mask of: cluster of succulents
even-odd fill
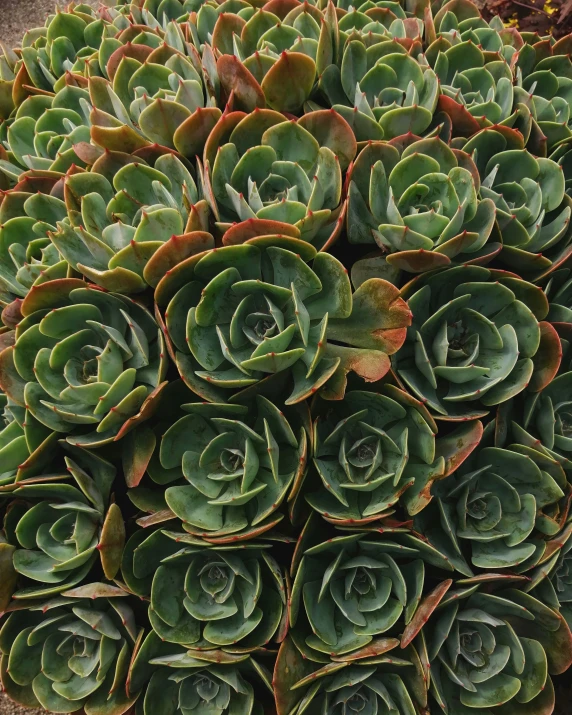
[[[20,704],[53,712],[104,715],[550,715],[556,706],[553,678],[572,667],[572,38],[541,37],[485,20],[471,0],[307,0],[122,0],[114,7],[72,4],[25,34],[21,47],[0,53],[0,681],[7,695]]]

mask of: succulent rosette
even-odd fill
[[[431,692],[440,709],[446,713],[480,713],[505,715],[523,712],[537,713],[550,712],[554,707],[554,688],[549,674],[562,673],[572,663],[572,635],[563,618],[555,611],[532,596],[514,588],[502,588],[512,585],[510,576],[505,582],[495,574],[487,574],[481,579],[466,579],[458,591],[449,591],[425,628],[425,638],[431,671]]]
[[[233,540],[249,538],[273,527],[283,517],[275,512],[290,492],[298,488],[306,469],[309,421],[303,409],[287,408],[283,411],[262,395],[258,395],[253,406],[206,403],[185,404],[182,409],[189,414],[179,420],[163,434],[159,456],[161,467],[184,478],[185,484],[168,486],[164,494],[166,505],[183,523],[185,530],[212,542],[225,541],[231,534]]]
[[[21,304],[22,319],[16,330],[14,346],[5,348],[0,355],[0,381],[5,392],[15,404],[26,407],[36,419],[52,431],[63,433],[81,431],[69,440],[83,446],[96,446],[120,437],[139,421],[148,416],[161,390],[167,367],[167,359],[162,334],[148,311],[128,298],[94,289],[79,279],[59,279],[37,286]],[[87,433],[90,426],[96,430]]]
[[[171,715],[185,715],[189,712],[209,711],[222,715],[263,715],[263,705],[269,701],[268,692],[273,693],[269,675],[263,665],[250,656],[230,654],[220,651],[204,651],[190,650],[184,653],[162,655],[151,659],[150,664],[154,670],[140,705],[143,715],[154,715],[160,708]]]
[[[522,274],[538,279],[549,274],[564,262],[572,252],[569,226],[572,207],[570,198],[565,192],[565,179],[562,167],[551,159],[536,157],[523,147],[521,134],[513,130],[503,131],[493,128],[486,129],[472,137],[463,147],[464,151],[476,154],[476,161],[481,177],[481,197],[493,200],[496,206],[497,224],[502,238],[503,248],[500,258],[503,263]]]
[[[387,256],[387,261],[391,266],[410,272],[422,272],[448,265],[452,262],[481,263],[490,261],[502,247],[494,240],[495,206],[491,198],[479,199],[480,181],[476,165],[468,153],[450,147],[438,137],[422,139],[409,134],[387,142],[372,142],[360,153],[353,166],[349,188],[347,227],[349,243],[375,243]]]
[[[339,536],[306,549],[308,526],[298,547],[299,556],[295,564],[295,572],[290,603],[290,635],[295,645],[305,657],[318,662],[328,662],[330,656],[340,660],[348,659],[352,653],[367,653],[367,647],[375,648],[378,636],[392,636],[401,632],[410,624],[414,627],[419,618],[427,616],[435,605],[424,602],[420,605],[424,589],[426,559],[436,567],[450,570],[451,566],[438,552],[414,537],[410,537],[408,546],[372,533],[361,533]],[[312,531],[319,528],[315,521],[311,526]],[[450,581],[444,581],[445,591],[450,585]]]
[[[162,641],[195,649],[208,651],[219,648],[230,653],[244,653],[251,652],[282,636],[286,597],[285,584],[281,569],[271,552],[268,543],[250,541],[241,546],[204,547],[204,542],[184,532],[158,530],[149,534],[140,530],[134,534],[128,542],[123,557],[122,574],[128,588],[137,595],[150,596],[149,617],[153,630]]]
[[[74,480],[74,485],[58,480],[57,476],[32,478],[12,484],[0,491],[0,499],[16,499],[5,517],[5,530],[14,548],[12,560],[13,568],[23,579],[22,586],[12,596],[17,599],[37,599],[56,595],[83,581],[95,565],[99,561],[106,578],[113,579],[118,572],[125,538],[125,530],[121,510],[110,498],[116,471],[112,464],[93,453],[67,445],[66,449],[72,456],[65,458],[65,466]]]
[[[315,712],[356,714],[360,713],[391,712],[397,715],[414,715],[427,705],[427,693],[424,681],[424,673],[419,656],[413,646],[397,655],[392,650],[400,643],[394,638],[381,639],[369,655],[358,659],[345,661],[340,658],[318,669],[304,661],[288,637],[283,643],[279,652],[275,669],[277,715],[298,715],[314,707]]]
[[[236,244],[256,234],[285,234],[308,242],[323,251],[333,243],[342,229],[345,207],[342,197],[343,173],[355,156],[356,140],[348,123],[336,112],[324,110],[311,113],[295,121],[287,121],[283,115],[273,110],[259,109],[248,115],[241,112],[233,112],[221,118],[206,142],[204,157],[205,191],[217,222],[217,228],[223,235],[223,244]]]
[[[0,632],[1,670],[3,687],[12,699],[26,707],[43,708],[50,712],[68,713],[82,710],[88,715],[121,715],[131,708],[139,694],[127,695],[127,681],[130,661],[134,653],[138,632],[133,611],[125,598],[127,594],[119,588],[102,583],[91,583],[48,601],[36,602],[28,608],[12,610],[4,621]]]
[[[476,266],[459,266],[425,274],[407,284],[400,293],[407,299],[413,314],[413,323],[408,332],[407,341],[393,362],[399,376],[418,398],[422,400],[438,419],[455,420],[485,416],[489,407],[501,403],[523,391],[535,373],[541,371],[544,360],[552,361],[541,352],[541,322],[548,314],[548,301],[540,289],[512,274]],[[543,385],[539,379],[537,390]]]
[[[548,550],[552,552],[549,559],[530,573],[531,579],[524,590],[532,595],[546,605],[560,613],[570,628],[572,628],[572,538],[572,523],[568,523],[559,535],[548,544]]]
[[[138,156],[118,152],[106,152],[96,158],[89,172],[69,173],[64,177],[65,217],[57,222],[50,234],[51,241],[69,266],[106,290],[129,294],[139,293],[156,284],[168,270],[189,256],[215,246],[212,236],[204,229],[208,228],[208,208],[205,201],[200,199],[195,180],[186,160],[172,152],[159,149],[150,153],[143,150]]]
[[[429,498],[431,482],[445,474],[445,459],[435,454],[435,424],[425,408],[401,390],[386,388],[386,394],[361,391],[348,391],[342,403],[319,401],[314,408],[314,436],[313,465],[318,476],[311,485],[319,487],[316,491],[310,490],[306,497],[309,504],[327,520],[335,524],[355,527],[382,519],[394,511],[393,507],[401,500],[411,514],[421,509]]]
[[[564,492],[541,459],[534,461],[530,454],[497,447],[485,447],[476,449],[460,470],[433,487],[433,502],[414,518],[413,531],[422,535],[453,564],[456,570],[467,576],[473,576],[473,567],[480,570],[511,569],[518,572],[526,572],[548,557],[546,535],[552,535],[543,513],[564,498]]]
[[[198,254],[181,263],[158,283],[155,295],[159,307],[165,308],[165,324],[181,376],[190,389],[204,399],[218,403],[237,399],[239,392],[259,383],[266,376],[290,370],[294,381],[293,391],[285,401],[287,405],[301,402],[327,383],[329,394],[343,396],[347,372],[354,371],[369,381],[380,379],[389,367],[388,356],[401,346],[410,317],[406,303],[398,297],[398,290],[385,280],[375,278],[364,282],[353,294],[346,268],[330,254],[318,253],[309,243],[289,237],[255,237],[242,245],[228,246]]]
[[[48,177],[41,176],[42,171],[31,171],[25,173],[19,183],[4,193],[0,205],[0,289],[7,294],[8,300],[23,299],[27,294],[33,285],[38,285],[51,279],[66,277],[69,267],[49,238],[48,231],[55,230],[56,222],[66,217],[66,208],[61,196],[61,180],[63,176],[56,172]],[[4,316],[4,323],[13,325],[14,321]],[[20,176],[20,170],[16,170],[16,176]]]
[[[419,136],[429,128],[437,105],[439,94],[439,83],[436,73],[428,66],[421,66],[399,43],[389,44],[386,37],[381,43],[368,46],[359,39],[351,39],[351,34],[343,51],[341,65],[330,64],[321,75],[318,88],[331,106],[345,118],[353,129],[358,143],[383,139],[388,140],[408,132]],[[384,46],[387,42],[390,52],[386,55]]]

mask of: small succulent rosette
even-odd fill
[[[486,446],[477,448],[461,468],[447,479],[434,485],[433,492],[435,498],[430,506],[414,518],[413,531],[423,535],[461,574],[471,577],[474,571],[507,570],[523,574],[542,563],[551,555],[547,539],[559,529],[559,520],[553,517],[554,509],[557,513],[565,496],[558,479],[552,476],[541,456],[537,458],[527,450],[520,451],[517,444],[513,449]]]
[[[138,655],[138,663],[148,658],[148,667],[135,665],[133,672],[135,679],[152,671],[149,682],[137,704],[137,713],[143,715],[155,715],[158,711],[174,715],[186,715],[190,713],[211,712],[222,715],[264,715],[272,705],[272,691],[271,675],[265,662],[269,658],[259,658],[246,654],[232,654],[217,650],[202,651],[177,648],[167,643],[161,643],[155,634],[151,633],[144,642]]]
[[[284,234],[310,243],[319,250],[326,250],[335,242],[343,227],[346,206],[343,195],[343,175],[356,154],[356,140],[348,122],[335,111],[323,110],[310,113],[295,121],[288,121],[284,115],[269,109],[258,109],[249,115],[238,111],[225,114],[213,129],[206,142],[204,153],[204,178],[205,196],[211,207],[224,245],[235,245],[257,235]]]
[[[184,158],[163,148],[149,153],[142,149],[139,153],[103,152],[92,159],[91,171],[68,173],[64,178],[64,215],[59,217],[50,235],[51,241],[70,267],[104,289],[130,295],[140,293],[156,285],[166,272],[188,257],[214,246],[214,240],[208,230],[208,210],[193,177],[194,170]]]
[[[21,305],[22,319],[15,331],[15,343],[0,353],[0,384],[11,400],[20,407],[26,407],[36,420],[52,431],[65,434],[74,433],[70,440],[73,445],[96,447],[119,438],[136,424],[149,416],[164,384],[168,361],[163,336],[151,314],[142,306],[126,297],[96,289],[75,278],[64,278],[45,283],[31,291]]]
[[[394,637],[403,634],[411,643],[410,632],[416,632],[452,583],[446,576],[436,586],[433,598],[426,596],[430,589],[424,581],[430,577],[425,568],[426,561],[434,567],[434,574],[448,573],[453,567],[433,548],[411,535],[406,547],[396,539],[371,532],[336,536],[320,544],[320,525],[313,520],[305,529],[298,545],[292,571],[294,576],[290,601],[290,635],[297,649],[309,660],[324,663],[332,657],[337,660],[352,659],[368,652],[370,646],[374,649],[378,638]],[[398,527],[395,535],[400,536]]]
[[[291,405],[301,402],[325,386],[330,396],[340,399],[344,395],[348,372],[354,372],[369,382],[381,379],[389,368],[389,356],[401,346],[410,317],[409,309],[393,284],[378,278],[367,280],[353,292],[347,271],[338,259],[327,253],[319,253],[308,243],[292,237],[263,236],[249,239],[246,243],[203,252],[182,262],[159,282],[155,292],[156,303],[164,313],[165,332],[180,375],[191,390],[205,400],[218,403],[240,400],[240,394],[261,384],[265,377],[284,372],[291,375],[293,387],[284,404]]]
[[[536,281],[549,275],[567,260],[572,253],[570,225],[572,201],[565,190],[565,174],[562,166],[553,159],[535,156],[525,148],[520,132],[513,130],[501,131],[491,128],[478,133],[464,144],[463,151],[474,154],[481,179],[481,197],[494,201],[496,208],[496,219],[503,247],[499,257],[502,263],[524,276]]]
[[[479,266],[457,266],[424,274],[405,285],[400,294],[406,299],[413,314],[413,325],[409,328],[405,345],[394,358],[393,366],[399,377],[418,399],[424,402],[436,419],[453,421],[478,418],[488,415],[488,409],[519,394],[532,382],[535,390],[540,390],[551,378],[554,353],[554,333],[544,321],[549,309],[547,297],[538,287],[512,274]]]
[[[90,583],[47,601],[35,601],[25,608],[11,608],[0,630],[1,671],[4,690],[12,700],[26,707],[43,708],[49,712],[70,713],[82,710],[87,715],[122,715],[131,709],[140,693],[128,694],[128,678],[130,663],[143,633],[138,631],[134,613],[127,600],[128,594],[118,587],[103,583]]]
[[[521,590],[518,578],[492,573],[459,582],[457,589],[448,591],[424,629],[424,642],[430,666],[430,691],[439,708],[445,713],[473,713],[477,711],[490,715],[528,712],[533,713],[551,712],[555,706],[554,688],[550,676],[564,672],[572,662],[572,634],[562,616],[548,605]]]
[[[229,653],[248,653],[284,637],[285,627],[286,587],[281,568],[272,554],[270,542],[250,541],[245,544],[211,547],[187,533],[164,529],[151,531],[137,530],[129,540],[123,553],[122,574],[126,585],[133,594],[150,599],[148,615],[153,630],[162,641],[207,651],[219,648]]]
[[[356,658],[337,657],[321,667],[305,660],[288,637],[281,646],[275,666],[274,681],[277,715],[300,715],[306,712],[328,712],[356,715],[362,713],[390,712],[396,715],[415,715],[419,712],[426,712],[428,698],[425,673],[419,655],[412,645],[406,651],[394,650],[400,643],[396,638],[380,638]]]
[[[93,569],[99,566],[107,579],[113,579],[119,570],[125,538],[125,528],[121,511],[111,497],[117,470],[108,462],[95,454],[66,444],[65,468],[74,479],[74,485],[62,481],[69,475],[41,476],[18,481],[0,488],[0,501],[8,504],[4,518],[5,548],[10,550],[11,558],[0,566],[0,574],[8,593],[8,581],[12,582],[10,593],[13,598],[29,600],[54,596],[84,581]],[[20,587],[12,593],[18,579]]]
[[[423,139],[409,133],[387,142],[372,142],[360,153],[353,166],[349,188],[347,223],[348,241],[352,243],[377,245],[392,268],[414,273],[420,273],[455,263],[472,264],[488,263],[500,251],[501,245],[494,231],[495,207],[493,199],[479,197],[480,180],[476,165],[469,153],[451,147],[437,136]],[[377,260],[365,258],[363,262],[376,267]]]

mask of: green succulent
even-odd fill
[[[162,334],[148,311],[130,299],[98,290],[77,279],[61,279],[44,283],[31,291],[21,304],[22,320],[17,327],[15,345],[0,352],[0,382],[5,392],[15,404],[26,407],[37,420],[51,430],[62,433],[77,432],[69,441],[82,446],[96,446],[119,438],[135,424],[149,415],[153,402],[159,397],[167,367],[167,359]],[[85,432],[90,426],[95,428],[95,432]]]
[[[354,661],[344,661],[341,657],[317,670],[306,663],[289,638],[284,641],[279,652],[275,669],[276,702],[278,715],[298,715],[305,712],[317,712],[329,715],[355,715],[362,713],[390,712],[396,715],[415,715],[427,707],[427,694],[421,662],[417,652],[412,645],[405,653],[406,658],[396,656],[390,651],[398,645],[397,639],[380,639],[369,655]]]
[[[528,275],[536,279],[546,276],[565,261],[572,253],[571,236],[569,226],[572,209],[572,201],[565,191],[565,181],[563,169],[553,160],[534,156],[522,147],[522,136],[514,132],[510,136],[493,129],[485,129],[467,142],[463,147],[464,151],[476,154],[476,162],[482,179],[480,194],[485,199],[491,199],[496,204],[496,217],[503,244],[500,260],[521,274]]]
[[[548,560],[534,570],[531,574],[531,580],[524,590],[530,593],[543,603],[560,613],[570,628],[572,624],[572,543],[571,537],[572,533],[572,523],[568,523],[566,527],[553,541],[548,543],[548,550],[553,552]]]
[[[346,119],[354,131],[358,142],[388,140],[409,132],[419,136],[429,128],[437,105],[439,94],[439,84],[437,76],[430,67],[421,65],[397,43],[379,42],[368,47],[359,39],[350,38],[344,48],[340,67],[331,63],[321,75],[318,87],[330,105]]]
[[[572,639],[569,629],[559,614],[532,596],[514,588],[503,589],[503,583],[496,574],[490,574],[488,580],[496,588],[493,592],[483,589],[478,579],[464,581],[460,590],[449,592],[425,628],[425,638],[431,671],[431,693],[443,713],[466,714],[478,711],[484,715],[521,713],[527,710],[532,713],[550,712],[554,707],[554,690],[549,673],[556,674],[567,668],[572,660]]]
[[[349,243],[376,243],[387,256],[387,261],[391,266],[412,272],[421,272],[448,265],[452,262],[479,263],[490,261],[501,248],[500,243],[494,241],[495,205],[491,198],[480,199],[478,171],[470,155],[464,151],[453,150],[438,137],[423,139],[408,135],[388,142],[372,142],[360,153],[353,167],[349,189],[347,226]]]
[[[352,528],[380,520],[393,512],[399,500],[411,515],[422,509],[430,499],[430,488],[433,481],[445,475],[445,459],[435,453],[435,423],[423,405],[399,389],[386,387],[385,394],[361,391],[348,391],[342,403],[319,400],[314,406],[313,466],[318,477],[313,484],[318,489],[307,494],[306,498],[310,505],[331,523]]]
[[[239,546],[204,547],[204,542],[184,532],[158,530],[150,534],[138,530],[129,540],[124,551],[122,570],[123,578],[131,591],[142,596],[150,596],[149,619],[154,632],[164,642],[207,651],[220,648],[230,653],[247,653],[263,646],[273,639],[280,637],[286,600],[285,586],[281,569],[266,543],[251,541]]]
[[[548,302],[545,295],[535,286],[513,275],[479,266],[459,266],[425,274],[407,284],[400,294],[407,299],[413,314],[413,323],[408,332],[406,343],[394,359],[394,366],[400,377],[413,392],[439,419],[455,420],[485,416],[489,407],[503,402],[524,390],[537,370],[542,370],[544,355],[539,352],[541,333],[539,322],[548,314]]]
[[[50,240],[48,232],[55,229],[55,223],[66,215],[65,204],[58,196],[59,173],[49,178],[40,176],[41,172],[28,172],[25,179],[16,187],[6,191],[0,206],[0,290],[5,291],[11,300],[24,298],[33,285],[38,285],[48,280],[67,277],[68,266]],[[10,324],[15,326],[18,302],[13,307],[16,314]]]
[[[547,529],[543,512],[562,499],[564,493],[555,478],[545,469],[541,459],[536,463],[530,453],[488,446],[477,448],[460,470],[442,482],[435,484],[433,490],[434,498],[429,507],[414,517],[413,530],[422,535],[453,564],[456,570],[468,576],[474,575],[469,560],[476,569],[484,570],[512,569],[518,572],[525,572],[545,559],[546,545],[542,531]]]
[[[52,479],[45,481],[42,477],[14,483],[0,492],[0,498],[17,500],[5,518],[5,528],[15,547],[12,560],[14,569],[26,580],[13,597],[17,599],[30,599],[45,598],[65,591],[83,581],[99,559],[106,578],[113,579],[119,569],[125,537],[125,529],[120,508],[110,500],[116,471],[110,463],[90,452],[67,445],[67,451],[73,456],[65,458],[65,466],[75,481],[74,485]]]
[[[330,656],[342,660],[357,651],[366,653],[369,645],[375,646],[377,637],[399,633],[412,622],[419,608],[426,578],[424,559],[428,559],[433,565],[447,570],[451,568],[446,559],[414,537],[410,537],[408,547],[374,533],[357,533],[333,538],[306,549],[299,545],[299,561],[296,566],[290,602],[290,635],[303,656],[313,661],[328,662]],[[424,604],[416,619],[426,613]]]
[[[389,366],[387,357],[401,345],[410,316],[405,302],[399,299],[395,287],[381,279],[368,280],[353,293],[344,266],[328,253],[317,253],[310,244],[292,237],[263,237],[250,239],[244,245],[228,246],[199,254],[182,263],[158,284],[155,295],[158,305],[165,308],[167,329],[181,376],[190,389],[206,400],[219,403],[238,398],[237,390],[244,390],[258,383],[267,375],[290,370],[295,384],[286,405],[300,402],[326,384],[332,394],[343,395],[347,373],[352,370],[369,381],[381,378]]]
[[[261,227],[260,234],[285,234],[311,243],[319,250],[328,248],[341,232],[345,205],[342,199],[342,173],[354,158],[356,151],[356,142],[350,126],[339,114],[325,110],[311,113],[296,121],[287,121],[284,116],[272,110],[261,109],[245,116],[239,113],[237,119],[223,117],[207,141],[204,159],[206,192],[225,244],[237,243],[253,235],[252,230]]]
[[[200,403],[182,405],[183,410],[190,413],[176,422],[163,436],[160,448],[160,467],[185,479],[184,485],[168,486],[164,493],[165,504],[183,523],[185,530],[214,542],[232,535],[235,541],[272,528],[282,516],[274,514],[289,493],[298,487],[305,472],[308,448],[308,434],[303,411],[288,407],[283,411],[262,395],[258,395],[253,406]]]
[[[104,289],[124,294],[138,293],[157,283],[168,270],[189,256],[215,246],[212,236],[201,228],[206,228],[205,202],[200,200],[196,184],[187,166],[175,154],[165,152],[148,160],[123,153],[106,153],[96,160],[90,171],[65,176],[66,215],[58,221],[50,236],[52,243],[70,266]]]
[[[2,472],[0,476],[0,487],[41,474],[49,465],[57,450],[57,435],[48,429],[33,417],[29,411],[10,402],[6,395],[0,393],[0,404],[2,411],[0,434],[0,461]]]
[[[121,715],[129,710],[140,694],[128,695],[126,689],[129,666],[138,636],[134,613],[125,598],[127,594],[119,588],[102,583],[93,583],[72,590],[57,598],[31,605],[26,610],[13,610],[4,621],[0,633],[2,683],[7,694],[15,701],[27,707],[41,707],[50,712],[68,713],[82,710],[88,715]]]
[[[166,715],[186,715],[190,713],[211,712],[222,715],[262,715],[264,709],[260,699],[268,700],[267,691],[273,692],[265,667],[248,655],[233,655],[220,651],[204,651],[190,650],[184,653],[168,654],[151,659],[150,664],[156,667],[141,701],[143,715],[155,715],[159,710]]]

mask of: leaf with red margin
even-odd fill
[[[444,477],[448,476],[457,470],[479,444],[484,431],[483,424],[478,420],[473,420],[458,426],[455,430],[445,437],[441,437],[436,440],[436,457],[444,457],[445,461],[445,472]]]
[[[184,156],[190,159],[197,155],[202,155],[205,145],[210,134],[213,129],[222,116],[221,110],[215,107],[210,107],[202,108],[198,107],[194,113],[183,121],[174,132],[173,141],[175,148]]]
[[[453,583],[453,579],[447,579],[441,583],[429,594],[424,598],[418,607],[412,619],[405,629],[402,635],[400,645],[402,649],[407,647],[411,643],[421,630],[441,601]]]
[[[280,647],[275,665],[272,684],[274,689],[277,715],[289,715],[294,707],[304,694],[303,689],[297,692],[292,689],[294,685],[304,679],[312,672],[313,664],[302,656],[294,645],[290,637],[286,637]],[[343,666],[338,665],[335,669],[339,670]]]
[[[346,170],[357,154],[357,142],[353,131],[349,124],[339,113],[332,109],[325,109],[307,113],[298,120],[298,124],[311,133],[321,146],[329,147],[338,158],[342,172]]]
[[[250,112],[257,108],[263,108],[267,105],[264,93],[260,85],[256,79],[237,57],[229,54],[220,56],[217,62],[217,69],[222,86],[228,96],[232,92],[234,96],[235,106],[240,110]]]
[[[436,111],[442,111],[450,117],[453,125],[454,134],[458,136],[470,137],[481,130],[481,125],[468,111],[464,106],[458,103],[453,99],[445,95],[440,95]]]
[[[562,347],[560,339],[556,330],[551,324],[545,321],[539,322],[540,332],[540,344],[536,353],[533,358],[534,368],[533,374],[528,387],[533,392],[539,392],[551,382],[558,372],[562,357]]]

